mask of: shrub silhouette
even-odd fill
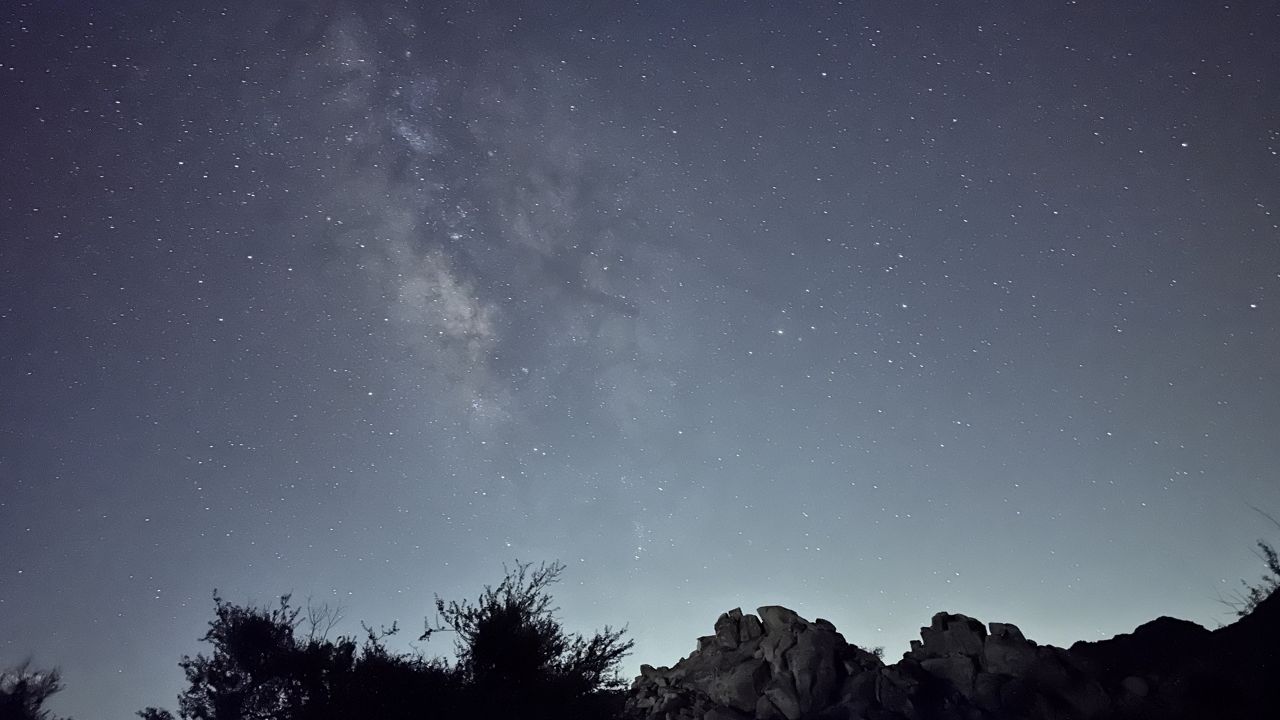
[[[606,627],[589,638],[566,632],[557,617],[548,588],[557,581],[566,566],[558,562],[536,566],[518,562],[497,587],[486,587],[477,602],[436,600],[438,624],[428,627],[420,639],[429,639],[435,632],[448,631],[456,632],[457,673],[486,711],[495,716],[505,710],[520,709],[525,717],[558,717],[570,711],[574,717],[588,717],[620,701],[623,684],[617,674],[618,665],[634,644],[624,639],[625,631]]]
[[[1236,593],[1227,602],[1237,616],[1244,617],[1250,614],[1263,602],[1280,588],[1280,558],[1274,546],[1264,540],[1257,540],[1255,554],[1262,560],[1267,569],[1259,581],[1252,583],[1241,580],[1243,590]]]
[[[213,645],[211,654],[184,657],[180,663],[189,686],[179,695],[179,716],[187,720],[335,720],[355,717],[420,718],[424,707],[450,711],[456,706],[457,690],[453,672],[440,661],[428,660],[418,655],[391,652],[385,641],[398,630],[395,626],[379,632],[367,627],[363,645],[348,635],[329,640],[314,611],[309,611],[310,630],[302,633],[302,609],[291,604],[290,596],[282,596],[277,607],[269,609],[240,606],[225,601],[215,594],[215,617],[202,640]],[[173,715],[154,707],[137,713],[146,720],[168,720]]]
[[[0,672],[0,720],[56,720],[50,711],[43,709],[44,702],[62,689],[60,673],[57,669],[49,670],[33,670],[28,662],[11,669]]]
[[[424,640],[439,632],[455,632],[457,660],[452,664],[417,653],[396,653],[387,648],[387,639],[399,631],[396,625],[378,631],[366,626],[362,644],[349,636],[327,638],[338,617],[326,609],[302,611],[286,594],[272,609],[229,604],[215,593],[215,616],[202,640],[212,645],[211,652],[181,659],[188,687],[179,695],[178,715],[185,720],[333,720],[368,717],[388,720],[432,718],[578,718],[592,720],[617,716],[623,700],[616,668],[633,643],[623,640],[624,631],[607,628],[589,638],[566,632],[556,617],[547,588],[558,579],[564,565],[517,563],[496,588],[487,587],[476,603],[435,601],[439,618],[420,637]],[[172,720],[172,713],[149,707],[137,714],[145,720]]]
[[[1236,591],[1225,598],[1220,598],[1221,602],[1226,605],[1239,617],[1249,616],[1261,603],[1280,590],[1280,555],[1271,543],[1260,538],[1256,543],[1255,555],[1262,561],[1266,569],[1260,580],[1252,583],[1241,579],[1242,590]],[[1280,521],[1274,516],[1256,507],[1250,506],[1253,510],[1261,515],[1276,527],[1280,529]]]

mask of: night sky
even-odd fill
[[[1164,613],[1214,626],[1231,618],[1217,598],[1263,570],[1249,548],[1274,529],[1249,507],[1280,508],[1280,13],[1272,2],[354,2],[10,2],[0,12],[0,661],[62,666],[69,689],[51,705],[82,720],[124,718],[145,705],[175,706],[181,654],[199,651],[215,588],[230,601],[268,603],[282,593],[345,607],[347,632],[397,619],[413,639],[434,597],[473,597],[516,559],[568,564],[555,596],[570,629],[628,624],[637,645],[624,670],[675,662],[725,609],[777,603],[832,620],[850,641],[897,655],[939,609],[1018,623],[1031,639],[1058,644],[1113,635]],[[448,638],[417,647],[448,654]]]

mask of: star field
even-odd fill
[[[674,663],[725,609],[777,603],[832,620],[852,642],[897,654],[938,609],[1018,623],[1031,639],[1058,644],[1113,635],[1162,614],[1214,625],[1230,615],[1216,600],[1262,570],[1248,549],[1270,526],[1248,508],[1280,509],[1280,382],[1280,151],[1279,12],[1268,3],[746,3],[283,2],[213,6],[135,1],[7,4],[0,17],[0,513],[0,663],[61,664],[68,687],[52,707],[79,718],[126,717],[145,705],[174,705],[181,655],[197,652],[216,587],[227,600],[268,602],[285,592],[343,606],[352,632],[360,620],[417,627],[434,597],[471,597],[515,559],[568,563],[557,601],[570,628],[628,624],[637,644],[627,668]]]

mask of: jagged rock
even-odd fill
[[[870,707],[876,703],[878,671],[850,673],[843,683],[835,705],[844,706],[859,711]]]
[[[787,608],[777,605],[760,607],[757,611],[766,633],[775,633],[784,632],[793,625],[799,623],[808,624],[795,612]]]
[[[785,720],[785,716],[782,712],[767,696],[762,694],[757,701],[755,708],[755,717],[759,720]]]
[[[792,684],[786,678],[774,677],[763,690],[763,695],[786,720],[798,720],[802,715],[802,710],[799,699]]]
[[[668,670],[645,666],[634,684],[629,706],[633,715],[665,720],[664,714],[672,702],[663,692],[674,692],[688,698],[683,707],[696,708],[702,702],[757,718],[800,720],[833,706],[845,680],[851,673],[877,669],[883,664],[873,655],[848,644],[831,623],[821,619],[810,622],[789,609],[778,606],[760,607],[757,615],[744,615],[739,608],[724,613],[715,621],[715,635],[700,638],[697,650]]]
[[[917,659],[942,658],[957,655],[963,655],[972,657],[980,655],[986,638],[986,631],[981,622],[967,616],[938,613],[932,618],[931,627],[921,628],[922,643],[913,643],[911,654]]]
[[[870,707],[874,709],[881,709],[892,717],[912,717],[916,714],[913,699],[917,694],[920,686],[918,666],[912,661],[905,659],[894,666],[882,668],[875,676],[875,704]]]
[[[1037,644],[1027,640],[1015,625],[1004,623],[989,623],[990,632],[985,641],[982,657],[982,668],[989,673],[1016,675],[1024,673],[1035,660]]]
[[[846,642],[832,624],[820,618],[811,622],[782,606],[760,607],[757,617],[735,609],[721,615],[714,624],[715,634],[699,639],[698,649],[671,668],[643,665],[627,702],[626,715],[637,720],[996,720],[1003,717],[1030,720],[1186,720],[1205,717],[1240,719],[1271,716],[1280,701],[1280,597],[1273,597],[1240,622],[1213,632],[1184,621],[1162,618],[1110,640],[1075,644],[1070,650],[1035,644],[1011,623],[983,624],[965,615],[938,613],[899,662],[886,666],[874,655]]]
[[[744,711],[754,711],[758,699],[770,677],[769,667],[762,659],[752,658],[726,672],[712,677],[707,693],[710,698],[730,707]]]
[[[737,647],[740,642],[739,624],[743,615],[740,608],[735,609],[721,615],[715,623],[715,636],[722,646],[731,649]]]
[[[957,689],[962,695],[972,696],[977,671],[973,658],[961,655],[954,655],[943,657],[931,657],[920,661],[920,665],[923,670],[931,675],[945,680]]]
[[[764,634],[763,626],[760,620],[754,615],[744,615],[739,622],[739,642],[743,643],[758,639]]]
[[[830,705],[844,675],[844,657],[848,645],[831,623],[821,619],[811,623],[790,610],[779,606],[767,606],[758,609],[764,630],[760,645],[762,657],[770,665],[772,680],[765,689],[765,694],[788,720],[795,720]]]

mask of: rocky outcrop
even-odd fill
[[[810,621],[781,606],[760,607],[754,616],[735,608],[716,619],[713,634],[698,639],[697,650],[671,667],[642,666],[627,702],[627,715],[634,720],[969,720],[1016,718],[1027,720],[1270,717],[1280,709],[1280,598],[1273,598],[1240,623],[1212,632],[1190,622],[1162,618],[1140,627],[1133,633],[1097,643],[1076,643],[1070,650],[1036,644],[1011,623],[984,624],[965,615],[938,613],[899,662],[887,666],[876,655],[847,642],[831,623],[821,619]]]
[[[735,609],[719,616],[714,626],[714,634],[698,639],[698,650],[671,668],[641,667],[641,676],[635,681],[629,707],[635,717],[662,719],[689,718],[792,720],[814,716],[837,703],[846,677],[884,666],[876,656],[847,643],[831,623],[821,619],[811,622],[780,606],[766,606],[758,609],[758,617]]]

